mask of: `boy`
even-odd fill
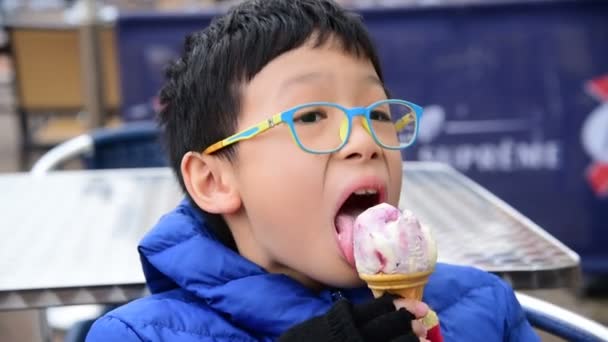
[[[89,341],[248,341],[261,340],[308,341],[422,341],[427,333],[419,320],[429,311],[426,303],[386,297],[374,300],[359,278],[352,264],[352,217],[358,212],[382,201],[397,206],[401,187],[401,150],[414,142],[416,129],[397,135],[394,128],[414,124],[421,108],[402,100],[389,101],[374,47],[358,18],[342,10],[330,0],[258,0],[241,4],[203,30],[187,38],[184,55],[169,68],[167,83],[161,93],[163,108],[160,116],[171,164],[188,198],[175,210],[164,217],[138,246],[151,296],[134,301],[105,315],[94,324],[88,336]],[[537,340],[510,288],[494,276],[472,268],[438,265],[425,291],[425,301],[439,316],[445,341],[522,341]],[[394,112],[403,113],[397,119],[412,118],[395,122]]]

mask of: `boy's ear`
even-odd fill
[[[183,157],[181,163],[181,171],[185,186],[190,196],[197,205],[206,212],[217,214],[230,214],[235,212],[240,209],[241,203],[240,195],[237,190],[236,182],[232,168],[229,162],[213,156],[201,154],[194,152],[188,152]]]

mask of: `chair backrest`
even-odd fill
[[[139,122],[127,124],[117,129],[107,129],[94,131],[91,135],[93,142],[93,150],[83,155],[83,161],[88,169],[136,168],[139,167],[157,167],[166,166],[167,164],[160,140],[160,129],[152,122]]]
[[[528,321],[536,328],[568,341],[608,341],[608,329],[602,325],[570,311],[547,302],[521,293],[516,293],[517,298],[526,313]]]
[[[79,56],[80,42],[78,27],[64,27],[10,27],[10,37],[14,59],[18,96],[18,106],[28,112],[67,111],[81,110],[84,104],[82,63]],[[114,30],[110,27],[103,27],[99,34],[99,43],[101,47],[101,68],[103,72],[103,87],[104,101],[106,108],[113,110],[117,109],[121,102],[120,95],[118,67],[116,59],[116,49]]]
[[[45,174],[59,168],[67,161],[79,158],[83,161],[85,168],[92,169],[130,168],[147,167],[160,167],[168,165],[160,141],[161,131],[154,122],[137,122],[126,124],[117,128],[99,129],[72,139],[60,144],[47,152],[32,167],[31,173],[35,175]]]

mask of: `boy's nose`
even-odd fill
[[[377,145],[373,138],[364,118],[358,117],[353,119],[350,136],[342,149],[338,151],[339,157],[346,159],[351,159],[366,160],[379,158],[381,151],[381,147]],[[341,128],[341,138],[344,138],[343,133]]]

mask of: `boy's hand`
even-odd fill
[[[429,308],[425,303],[411,299],[397,298],[389,294],[385,294],[384,296],[368,304],[354,308],[354,315],[360,321],[369,321],[363,328],[362,335],[364,335],[364,341],[389,341],[394,342],[419,341],[426,341],[427,331],[421,319],[428,314]],[[377,311],[371,308],[375,307]]]
[[[287,342],[304,341],[327,342],[337,341],[344,342],[363,342],[367,341],[382,342],[413,342],[426,341],[426,330],[420,319],[426,315],[429,310],[428,306],[422,302],[405,299],[397,299],[391,295],[386,295],[367,303],[353,306],[350,302],[343,300],[338,301],[325,315],[313,318],[293,327],[280,337],[279,341]]]
[[[427,315],[429,311],[429,307],[424,303],[419,301],[408,299],[400,298],[393,301],[397,310],[404,309],[411,313],[416,319],[412,321],[412,328],[415,334],[419,337],[421,341],[429,341],[426,339],[427,333],[426,328],[422,322],[421,319]]]

